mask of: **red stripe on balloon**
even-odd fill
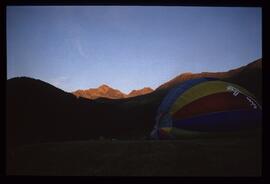
[[[249,102],[246,98],[246,96],[240,93],[236,96],[229,92],[224,92],[222,93],[218,93],[203,97],[188,104],[183,107],[178,111],[173,114],[173,119],[177,120],[194,116],[204,114],[210,112],[226,111],[230,110],[245,109],[252,109],[252,107]]]

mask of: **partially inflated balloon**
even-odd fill
[[[247,90],[235,84],[226,82],[213,78],[200,78],[186,81],[171,90],[163,100],[158,110],[156,120],[156,124],[151,134],[152,137],[158,139],[168,139],[175,138],[184,133],[195,133],[206,132],[210,133],[225,132],[230,132],[250,129],[259,128],[262,116],[262,110],[254,95]]]

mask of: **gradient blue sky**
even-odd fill
[[[7,79],[19,76],[27,76],[45,81],[68,92],[80,89],[96,88],[102,84],[106,84],[127,93],[134,89],[138,89],[147,86],[154,88],[184,72],[203,72],[226,71],[249,63],[262,57],[261,18],[261,8],[219,7],[148,7],[132,6],[128,7],[122,6],[41,6],[7,6]]]

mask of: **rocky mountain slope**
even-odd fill
[[[89,99],[105,98],[114,99],[119,99],[133,97],[147,94],[153,92],[153,89],[147,87],[137,90],[133,90],[128,94],[126,94],[117,89],[115,89],[107,85],[104,85],[104,84],[97,88],[92,88],[85,90],[78,90],[74,92],[71,93],[78,97],[83,97]]]

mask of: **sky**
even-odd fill
[[[106,84],[128,94],[131,90],[146,87],[155,89],[162,84],[185,72],[197,73],[202,72],[214,72],[225,71],[242,66],[262,57],[261,8],[257,7],[213,7],[147,6],[8,6],[6,11],[7,67],[7,78],[25,76],[45,81],[65,91],[70,92],[80,89],[96,88],[102,84]]]

